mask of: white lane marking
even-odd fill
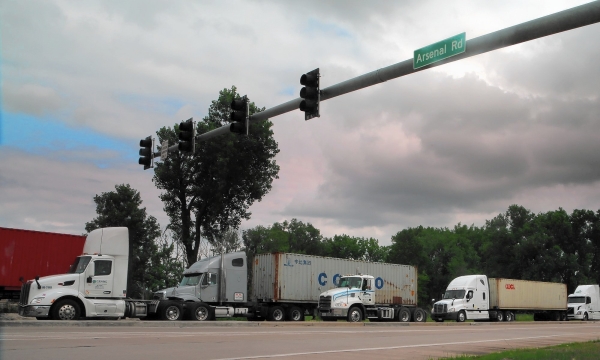
[[[530,340],[535,339],[557,337],[569,335],[579,335],[576,333],[567,333],[563,334],[519,338],[499,339],[459,342],[439,343],[434,343],[414,345],[395,346],[387,347],[364,348],[352,349],[330,350],[323,351],[305,352],[281,354],[263,355],[252,356],[244,357],[226,358],[214,359],[217,360],[245,360],[252,359],[275,358],[295,356],[314,355],[334,353],[344,353],[368,351],[389,350],[408,348],[413,348],[437,346],[473,344],[480,343],[505,341],[524,340]]]
[[[16,334],[6,334],[0,335],[0,340],[9,341],[32,340],[57,340],[90,339],[120,338],[127,337],[162,337],[173,338],[171,337],[216,336],[222,337],[235,336],[288,335],[316,335],[339,334],[359,334],[372,333],[376,334],[383,333],[394,334],[413,333],[423,333],[446,332],[448,327],[440,327],[436,329],[396,329],[374,330],[364,331],[364,329],[358,330],[310,330],[288,331],[277,331],[237,332],[204,332],[200,331],[196,332],[150,332],[146,331],[140,332],[92,332],[88,333],[76,332],[65,332],[57,334],[38,333]],[[559,326],[529,327],[529,326],[486,328],[486,331],[515,330],[577,329],[581,329],[581,326],[574,325],[572,326]],[[468,327],[465,331],[480,331],[481,327],[474,328]]]

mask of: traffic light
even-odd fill
[[[144,170],[148,169],[153,167],[153,140],[150,135],[144,139],[140,140],[140,147],[143,147],[139,151],[140,158],[139,159],[139,164],[144,166]]]
[[[230,106],[233,111],[231,112],[230,116],[230,120],[233,122],[230,126],[230,131],[234,133],[243,134],[248,135],[249,121],[249,104],[247,96],[244,96],[240,99],[233,99]]]
[[[320,75],[319,72],[319,68],[302,75],[300,79],[300,84],[305,86],[300,90],[300,97],[304,99],[300,102],[299,109],[305,113],[305,121],[316,117],[320,117],[319,110],[320,95],[319,80]]]
[[[178,149],[179,151],[193,154],[195,151],[195,138],[196,132],[195,125],[192,118],[181,122],[179,126],[179,140]]]

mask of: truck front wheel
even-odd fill
[[[349,310],[347,318],[348,322],[358,322],[362,321],[362,315],[363,317],[362,310],[358,307],[354,307]]]
[[[466,318],[466,316],[465,312],[461,310],[457,315],[457,320],[455,321],[460,322],[465,322]]]
[[[587,312],[585,313],[584,314],[582,320],[583,321],[588,321],[588,316]]]
[[[162,301],[159,304],[158,312],[161,320],[167,320],[172,321],[181,320],[183,313],[182,306],[180,303],[173,301]]]
[[[69,299],[65,299],[60,301],[53,307],[52,312],[52,320],[77,320],[80,318],[81,314],[80,308],[78,304],[73,300]]]

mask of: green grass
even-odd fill
[[[470,356],[466,355],[439,359],[437,360],[449,359],[456,360],[461,359],[502,360],[535,360],[539,359],[550,360],[597,360],[600,356],[600,340],[588,342],[564,344],[545,348],[523,349],[511,350],[479,356]]]

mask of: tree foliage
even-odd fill
[[[113,227],[127,227],[129,231],[129,255],[127,289],[128,296],[135,298],[144,297],[147,290],[154,290],[173,283],[180,275],[183,269],[181,265],[171,257],[173,247],[163,243],[159,245],[156,241],[160,239],[161,233],[159,225],[154,217],[147,214],[146,209],[141,207],[142,201],[139,192],[127,184],[115,185],[115,191],[106,192],[95,196],[97,217],[85,224],[85,229],[88,233],[98,228]]]
[[[256,201],[260,201],[264,195],[270,191],[272,182],[277,176],[279,168],[274,159],[279,150],[274,139],[270,120],[251,123],[248,136],[228,133],[197,144],[195,153],[191,155],[180,153],[170,154],[167,160],[156,165],[153,180],[158,188],[164,191],[160,196],[170,220],[170,228],[184,249],[188,266],[197,260],[202,237],[206,238],[212,245],[229,230],[238,228],[242,220],[249,218],[251,214],[247,209]],[[197,125],[197,133],[201,134],[220,127],[229,123],[230,103],[235,98],[240,99],[236,87],[219,91],[219,97],[210,105],[208,113]],[[170,144],[176,144],[178,140],[178,124],[171,128],[163,127],[157,133],[160,142],[167,139]],[[250,115],[265,110],[250,102]]]

